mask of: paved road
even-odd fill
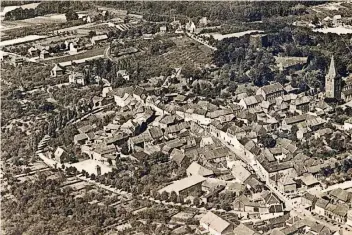
[[[108,47],[104,50],[104,58],[106,58],[110,60],[112,60],[111,55],[110,57],[111,51],[111,47],[110,46]]]
[[[251,168],[253,169],[253,170],[259,178],[260,179],[264,182],[266,182],[266,179],[264,177],[260,172],[259,168],[258,168],[254,162],[252,162],[248,159],[243,158],[241,153],[235,148],[227,143],[223,139],[216,137],[218,136],[212,135],[216,138],[222,142],[222,144],[229,148],[230,150]],[[271,185],[267,183],[266,184],[266,186],[272,191],[284,202],[286,207],[288,210],[292,209],[293,205],[292,201]]]
[[[190,33],[186,33],[190,38],[206,46],[212,50],[215,51],[218,49],[215,47],[211,46],[205,42],[200,40],[194,35]]]

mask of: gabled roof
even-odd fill
[[[232,168],[232,173],[234,177],[242,182],[243,182],[251,176],[251,173],[246,169],[241,165],[243,164],[237,164],[235,163]]]
[[[108,36],[105,34],[101,35],[94,36],[93,35],[92,40],[97,41],[105,40],[108,39]]]
[[[219,233],[221,233],[228,228],[231,224],[227,221],[223,219],[217,215],[209,211],[206,215],[201,218],[200,223],[201,224],[206,224],[213,230]]]
[[[283,121],[285,121],[287,125],[295,124],[297,123],[306,121],[307,117],[307,115],[303,114],[305,115],[299,115],[283,119],[285,120]]]
[[[264,197],[264,199],[265,203],[270,205],[274,204],[278,204],[282,203],[280,201],[274,193],[270,192]]]
[[[252,95],[254,96],[250,96],[243,99],[244,103],[249,106],[252,105],[257,104],[263,101],[264,99],[265,98],[261,95]]]
[[[301,181],[307,186],[316,185],[314,184],[319,184],[319,180],[318,182],[317,179],[311,174],[304,174],[301,178],[300,176]]]
[[[159,191],[160,193],[164,191],[170,193],[174,190],[177,194],[178,193],[184,190],[193,186],[201,183],[207,179],[201,176],[197,175],[196,176],[192,176],[181,179],[182,180],[175,181],[171,184],[160,190]]]
[[[181,150],[174,148],[170,154],[170,159],[174,161],[179,165],[181,165],[181,164],[185,157],[185,155]]]
[[[260,89],[267,95],[280,91],[283,91],[283,86],[279,83],[272,83],[274,84],[267,85],[260,88],[258,89]]]
[[[339,188],[332,190],[329,194],[334,197],[342,201],[347,202],[350,200],[351,200],[351,193],[350,193],[343,189]]]
[[[52,70],[55,71],[62,71],[65,69],[59,64],[55,64],[55,65]]]
[[[330,202],[322,198],[319,198],[316,203],[315,206],[317,206],[321,208],[325,209],[329,203]]]
[[[200,165],[196,162],[192,162],[192,163],[187,169],[187,173],[189,173],[193,175],[199,175],[204,177],[209,176],[214,174],[214,172],[213,171],[206,168]]]
[[[153,139],[158,139],[162,137],[163,135],[163,134],[162,130],[158,127],[150,127],[149,130],[149,132]]]
[[[249,228],[245,225],[241,223],[242,224],[239,224],[235,229],[234,227],[233,234],[236,235],[251,235],[258,234],[255,231]]]
[[[135,136],[129,139],[135,144],[137,144],[145,142],[153,141],[153,138],[152,138],[150,133],[149,132],[145,132],[137,136]]]
[[[74,141],[79,141],[88,139],[88,137],[85,133],[81,133],[74,136]]]

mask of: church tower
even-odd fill
[[[341,79],[338,75],[337,77],[335,66],[334,58],[332,55],[329,70],[325,77],[325,97],[327,98],[331,98],[340,99],[341,97]]]

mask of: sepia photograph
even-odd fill
[[[1,0],[0,45],[0,86],[1,92],[0,235],[352,235],[352,1],[267,1],[253,0],[221,1],[105,1],[69,0],[63,1]]]

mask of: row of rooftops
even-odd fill
[[[120,97],[128,97],[124,94],[135,94],[139,96],[145,93],[147,102],[154,103],[155,106],[161,109],[171,113],[179,112],[189,114],[195,114],[200,115],[211,120],[220,118],[231,119],[235,118],[235,116],[239,118],[248,116],[248,111],[253,114],[260,115],[259,122],[276,123],[279,121],[272,116],[275,112],[279,112],[279,116],[285,117],[290,105],[297,107],[304,105],[310,105],[311,101],[311,98],[307,96],[299,96],[291,94],[284,96],[277,97],[275,100],[267,101],[260,99],[262,103],[262,107],[258,106],[246,110],[238,104],[234,103],[227,104],[227,107],[218,107],[207,101],[199,101],[196,103],[191,103],[189,102],[183,105],[168,104],[164,104],[158,100],[158,98],[151,96],[146,92],[145,88],[137,87],[136,88],[131,87],[122,89],[113,90],[112,93]],[[288,124],[302,121],[306,116],[299,116],[287,117],[285,121]],[[274,112],[270,111],[270,114],[264,115],[263,109],[268,109],[273,105],[277,106]],[[310,124],[308,120],[308,124],[315,125],[314,121],[318,123],[321,119],[312,120]],[[323,108],[330,107],[325,104]],[[251,99],[249,96],[243,99]],[[254,98],[258,96],[253,96]]]

